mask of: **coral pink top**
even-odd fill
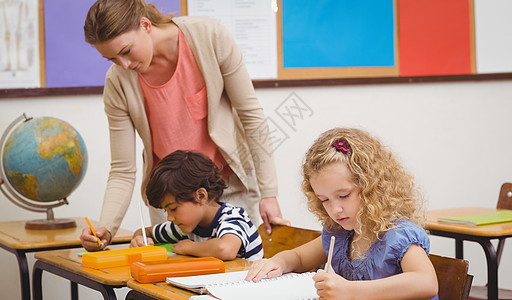
[[[151,131],[154,162],[154,167],[160,159],[176,150],[188,150],[200,152],[212,159],[222,172],[224,179],[230,174],[231,170],[222,156],[218,148],[209,135],[207,124],[208,111],[206,85],[187,41],[180,29],[179,34],[179,54],[175,72],[169,81],[160,86],[151,86],[139,73],[139,80],[145,101],[146,113]]]

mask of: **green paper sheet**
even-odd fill
[[[175,244],[169,243],[158,243],[154,245],[156,246],[160,246],[166,248],[166,249],[168,253],[168,255],[176,254],[172,251],[172,249],[174,245]]]
[[[512,222],[512,210],[497,210],[499,211],[489,213],[477,214],[456,217],[440,218],[439,217],[438,221],[445,222],[458,223],[477,226],[482,225],[494,224],[497,223]]]

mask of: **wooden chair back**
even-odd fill
[[[501,187],[497,205],[497,209],[512,209],[512,183],[504,182]],[[505,243],[506,238],[499,238],[499,240],[497,248],[497,258],[498,264],[499,264]]]
[[[269,258],[282,251],[292,249],[308,242],[316,238],[321,235],[321,231],[299,228],[290,226],[272,225],[272,233],[268,235],[263,224],[258,227],[258,231],[262,239],[265,258]]]
[[[468,299],[469,293],[471,286],[473,276],[468,274],[469,262],[466,260],[430,254],[430,259],[435,269],[439,285],[439,293],[438,291],[439,300],[464,300]]]
[[[512,183],[507,182],[502,184],[500,192],[498,201],[497,206],[498,209],[512,209]]]

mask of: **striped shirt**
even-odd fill
[[[256,228],[243,208],[237,207],[227,203],[219,203],[222,205],[217,212],[215,217],[209,227],[202,227],[198,226],[188,235],[184,234],[173,222],[167,222],[155,225],[152,232],[155,243],[175,243],[184,239],[190,239],[196,242],[200,242],[215,238],[219,238],[226,234],[234,234],[240,238],[242,244],[237,256],[251,261],[263,258],[263,254],[262,241]]]

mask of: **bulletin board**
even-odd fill
[[[324,0],[312,2],[305,0],[280,0],[281,5],[278,16],[279,68],[279,79],[296,79],[371,78],[394,77],[400,79],[415,77],[469,75],[476,75],[474,0],[373,0],[361,1],[339,0]]]
[[[512,5],[509,0],[370,0],[362,1],[340,0],[277,0],[277,78],[253,81],[256,87],[266,87],[368,83],[503,79],[512,79],[512,12]],[[0,98],[10,97],[69,94],[92,94],[101,93],[105,74],[111,63],[99,55],[93,47],[85,42],[83,36],[83,23],[88,9],[96,0],[39,0],[42,6],[40,14],[41,89],[0,89]],[[187,0],[149,0],[165,13],[187,14]]]

